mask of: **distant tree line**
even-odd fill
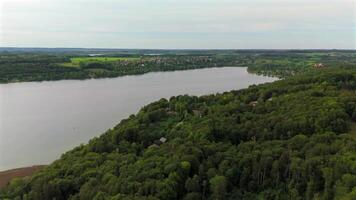
[[[25,81],[39,81],[69,79],[81,79],[96,78],[113,77],[142,74],[149,72],[163,71],[184,70],[212,67],[235,66],[243,66],[248,67],[248,71],[253,73],[279,77],[283,78],[306,72],[315,71],[313,67],[315,63],[321,63],[326,67],[354,67],[356,64],[356,53],[353,51],[279,51],[263,50],[247,51],[249,50],[233,51],[204,50],[200,51],[185,51],[181,54],[173,53],[177,51],[167,51],[161,55],[151,55],[141,54],[145,51],[134,51],[136,54],[121,52],[122,53],[108,52],[105,54],[99,54],[99,58],[107,56],[122,58],[127,58],[127,60],[107,61],[103,60],[80,62],[79,65],[71,65],[71,58],[80,56],[84,58],[91,58],[90,56],[76,53],[48,53],[42,52],[38,53],[18,52],[8,53],[0,52],[0,83],[18,82]],[[140,59],[129,59],[133,57]]]

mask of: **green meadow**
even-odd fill
[[[70,59],[72,61],[65,63],[64,63],[61,65],[68,67],[79,67],[81,63],[94,62],[112,62],[125,60],[130,61],[140,60],[139,59],[138,57],[75,57]]]

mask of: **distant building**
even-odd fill
[[[163,137],[161,137],[159,141],[162,143],[165,143],[167,140],[167,138]]]
[[[324,66],[324,64],[322,63],[316,63],[315,65],[314,63],[314,68],[323,68]]]
[[[166,142],[167,140],[167,138],[163,137],[162,136],[159,140],[155,140],[151,146],[154,145],[154,146],[158,146]]]
[[[102,56],[104,54],[87,54],[91,57]]]
[[[258,104],[258,101],[252,101],[248,104],[254,107]]]

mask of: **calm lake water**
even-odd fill
[[[101,134],[106,130],[112,127],[131,114],[137,113],[141,107],[153,101],[182,94],[201,95],[245,88],[250,85],[274,81],[276,78],[266,77],[249,74],[245,67],[225,67],[223,68],[213,68],[183,71],[149,73],[144,75],[136,76],[130,76],[108,79],[72,80],[45,82],[36,82],[5,84],[0,85],[0,170],[40,164],[47,164],[60,157],[62,153],[82,143],[86,143],[90,139]]]

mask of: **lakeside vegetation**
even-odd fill
[[[268,200],[283,199],[309,200],[316,199],[328,200],[330,199],[347,200],[356,198],[356,139],[352,136],[356,119],[356,69],[352,67],[328,67],[291,76],[283,73],[286,79],[241,90],[199,97],[191,96],[178,96],[160,100],[143,107],[137,115],[132,115],[99,137],[92,139],[88,144],[79,146],[61,156],[61,158],[41,171],[30,177],[12,181],[10,185],[0,192],[0,199],[20,199],[65,200],[93,199],[97,200],[140,199],[150,200],[163,199],[264,199]],[[279,73],[279,69],[267,69]],[[263,64],[260,69],[266,69]]]
[[[249,72],[271,76],[286,77],[292,76],[296,74],[315,71],[314,65],[320,63],[327,67],[339,67],[352,66],[356,65],[356,51],[339,51],[335,50],[323,51],[315,51],[251,50],[199,50],[195,51],[183,50],[179,51],[167,50],[140,50],[112,51],[73,51],[41,51],[33,52],[9,50],[7,51],[0,51],[0,83],[5,83],[29,81],[61,80],[64,79],[80,79],[113,77],[142,74],[150,72],[194,69],[212,67],[237,66],[243,66],[248,67]]]
[[[214,67],[233,66],[240,65],[235,59],[230,56],[222,56],[224,55],[215,56],[181,55],[149,56],[122,56],[114,57],[110,56],[92,57],[87,56],[83,57],[72,57],[76,55],[65,56],[61,55],[34,54],[4,53],[0,55],[0,83],[6,83],[28,81],[63,80],[64,79],[83,79],[96,78],[115,77],[127,75],[136,75],[150,72],[182,70]]]
[[[321,66],[323,68],[328,67],[334,67],[341,68],[345,67],[356,66],[356,51],[311,51],[292,51],[285,53],[281,54],[277,52],[271,53],[265,53],[261,55],[255,55],[256,58],[252,59],[252,62],[249,63],[248,67],[249,72],[271,76],[277,76],[283,78],[291,76],[302,73],[316,71],[320,69]],[[314,65],[321,65],[319,67]]]

